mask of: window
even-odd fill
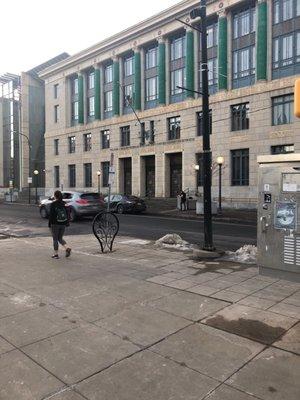
[[[88,116],[90,117],[94,117],[95,113],[95,97],[93,96],[91,97],[89,97],[88,100],[87,104],[88,110]]]
[[[149,144],[153,144],[154,142],[154,140],[155,122],[152,120],[147,123],[147,124],[143,122],[141,126],[141,145]]]
[[[88,133],[83,135],[84,146],[84,150],[85,152],[90,151],[91,151],[92,147],[92,137],[91,133]]]
[[[102,149],[108,149],[110,146],[110,131],[108,130],[103,130],[101,133],[101,139],[102,145]]]
[[[300,31],[298,32],[294,32],[287,35],[278,37],[273,40],[273,68],[276,69],[288,66],[300,62]]]
[[[218,45],[218,24],[216,23],[207,27],[207,47],[210,48]],[[201,35],[200,33],[200,37],[201,39]]]
[[[233,38],[236,39],[240,37],[246,36],[255,31],[255,8],[249,8],[249,9],[241,11],[235,14],[233,18]]]
[[[71,107],[72,119],[74,121],[78,121],[79,113],[78,101],[74,101],[74,103],[73,101]]]
[[[281,96],[272,98],[272,125],[274,126],[278,125],[289,124],[293,122],[293,107],[294,99],[293,94],[288,94],[290,95]]]
[[[129,85],[124,86],[124,105],[125,107],[129,107],[133,102],[133,84],[129,84]]]
[[[54,108],[54,121],[56,124],[59,120],[59,105],[55,105]]]
[[[74,164],[68,166],[69,182],[69,187],[71,188],[75,188],[76,186],[76,165]]]
[[[78,78],[74,78],[71,82],[72,86],[72,95],[78,95]]]
[[[54,139],[54,155],[59,155],[59,139]]]
[[[154,48],[151,48],[146,51],[145,58],[146,69],[150,69],[158,66],[158,56],[157,47],[152,47]]]
[[[251,47],[244,48],[233,52],[233,79],[243,78],[250,75],[254,75],[255,73],[255,46],[249,46]]]
[[[108,187],[109,185],[109,171],[110,163],[108,162],[102,162],[102,186],[104,187]]]
[[[56,84],[54,86],[54,99],[57,99],[58,97],[58,90],[59,86],[60,85]]]
[[[92,187],[92,164],[90,163],[85,163],[84,166],[84,186],[87,187]]]
[[[231,150],[231,182],[232,186],[245,186],[249,185],[249,149],[240,149],[238,150]]]
[[[125,58],[124,61],[124,76],[127,77],[133,75],[134,67],[134,62],[133,64],[134,58],[132,56],[131,57]]]
[[[110,83],[113,81],[113,65],[111,64],[109,65],[107,65],[104,70],[104,80],[105,84]]]
[[[197,112],[197,136],[203,136],[203,127],[202,110],[201,112]],[[212,131],[212,111],[210,108],[209,113],[209,132],[211,135]]]
[[[247,103],[242,103],[244,104],[240,104],[231,106],[231,130],[233,131],[244,130],[249,129],[249,104]]]
[[[146,101],[150,101],[157,100],[158,98],[158,76],[157,76],[150,78],[146,79]]]
[[[58,166],[54,166],[54,186],[55,188],[59,188],[60,184],[60,167]]]
[[[89,91],[90,89],[94,89],[95,85],[95,74],[96,73],[92,72],[88,74],[88,87]]]
[[[199,153],[196,155],[197,159],[197,164],[199,167],[199,169],[197,171],[197,186],[200,187],[204,185],[204,175],[203,158],[203,153]]]
[[[218,81],[218,59],[216,58],[212,58],[214,59],[209,59],[207,64],[208,66],[208,82],[209,86],[216,85],[217,85]]]
[[[174,117],[168,118],[168,140],[173,140],[180,139],[181,124],[181,120],[179,116]]]
[[[130,126],[125,126],[120,128],[121,136],[121,147],[130,146]]]
[[[294,153],[294,146],[293,144],[290,144],[286,145],[277,145],[271,146],[271,153],[272,155],[281,154],[285,154]]]
[[[178,69],[173,71],[171,71],[171,95],[176,95],[182,93],[183,93],[183,89],[178,88],[177,86],[183,87],[185,86],[184,81],[185,76],[184,78],[185,72],[184,74],[185,69],[183,67],[182,69]]]
[[[176,38],[172,40],[171,41],[171,59],[172,61],[175,60],[185,57],[185,38],[183,35],[182,37]]]
[[[75,136],[71,136],[68,138],[69,144],[69,153],[75,153],[76,147],[76,140]]]
[[[274,24],[277,24],[285,21],[290,20],[295,17],[300,15],[300,1],[298,0],[274,0],[273,9],[273,18]]]
[[[112,97],[113,92],[111,91],[107,91],[106,93],[105,91],[104,102],[104,106],[105,112],[113,111],[112,110],[112,101],[113,95]]]

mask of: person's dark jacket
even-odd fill
[[[186,193],[182,191],[180,195],[181,199],[181,202],[184,203],[186,202]]]
[[[57,219],[57,213],[56,209],[62,207],[66,209],[67,216],[69,215],[67,206],[66,205],[63,201],[56,200],[52,202],[50,207],[49,220],[48,226],[51,227],[51,225],[61,225],[68,226],[69,224],[69,217],[68,220],[65,222],[58,222]]]

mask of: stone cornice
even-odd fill
[[[184,0],[179,3],[135,25],[92,46],[77,53],[65,60],[56,64],[55,65],[44,70],[40,74],[41,79],[45,79],[64,70],[64,69],[73,67],[79,63],[86,61],[102,53],[110,51],[123,44],[138,37],[143,34],[148,33],[156,29],[160,29],[163,25],[173,21],[177,17],[185,15],[194,8],[199,6],[199,0]],[[219,1],[217,0],[207,1],[208,5]]]

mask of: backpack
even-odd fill
[[[63,206],[60,206],[56,207],[55,212],[56,210],[56,219],[57,223],[67,223],[68,221],[68,214],[65,206],[61,205]]]

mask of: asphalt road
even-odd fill
[[[189,242],[201,245],[203,241],[203,222],[195,220],[146,215],[119,215],[120,225],[120,235],[128,236],[151,240],[155,240],[169,233],[176,233]],[[245,244],[256,244],[256,225],[223,222],[213,222],[214,244],[221,249],[235,250]],[[27,228],[33,233],[46,235],[50,234],[47,228],[47,221],[40,218],[38,210],[35,206],[0,204],[0,227],[6,224],[15,225],[26,229]],[[71,224],[68,230],[68,235],[87,234],[92,233],[91,226],[92,218],[87,218]]]

